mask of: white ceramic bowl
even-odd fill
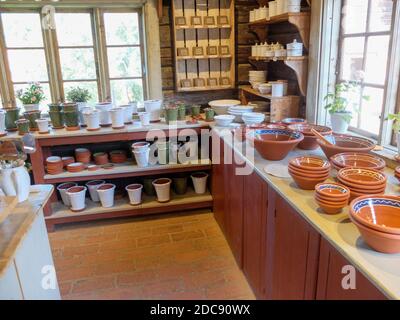
[[[252,105],[240,105],[236,106],[230,107],[228,111],[236,113],[242,113],[240,114],[251,112],[254,110],[254,106]]]
[[[235,118],[235,116],[231,115],[217,115],[219,116],[215,116],[214,119],[216,123],[217,126],[226,127],[230,125],[233,121]]]
[[[242,115],[242,119],[246,125],[250,125],[259,124],[265,121],[265,114],[257,113],[246,113]]]
[[[228,114],[228,110],[230,107],[239,105],[242,103],[238,100],[213,100],[215,101],[211,101],[208,103],[210,107],[214,110],[217,115],[221,115]]]

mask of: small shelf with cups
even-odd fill
[[[128,198],[116,199],[113,208],[103,208],[100,204],[87,199],[85,211],[77,212],[73,212],[60,201],[52,203],[52,215],[45,218],[47,223],[53,225],[75,222],[91,221],[101,219],[136,216],[162,213],[175,212],[184,210],[208,208],[212,207],[213,199],[209,191],[204,194],[196,194],[193,189],[188,189],[187,193],[183,195],[179,195],[172,193],[170,202],[162,203],[157,201],[156,197],[143,194],[142,203],[136,206],[130,205]]]

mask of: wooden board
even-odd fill
[[[16,197],[4,196],[0,196],[0,223],[2,223],[13,211],[18,204],[18,198]]]

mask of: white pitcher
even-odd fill
[[[28,174],[27,170],[24,165],[14,168],[4,169],[0,169],[0,186],[6,196],[18,196],[18,202],[20,203],[27,200],[29,196],[31,183],[29,174]]]

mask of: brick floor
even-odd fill
[[[254,296],[245,279],[235,262],[229,247],[210,212],[198,211],[190,214],[180,213],[153,217],[130,219],[122,219],[75,224],[57,227],[56,232],[48,234],[53,252],[62,299],[254,299]]]

